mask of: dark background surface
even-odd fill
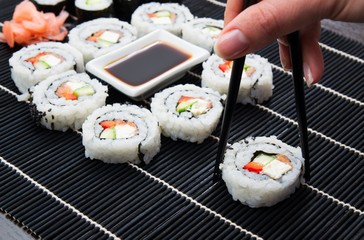
[[[7,61],[14,50],[10,50],[5,44],[0,44],[0,120],[2,124],[0,146],[0,225],[1,239],[26,239],[30,237],[50,239],[77,239],[84,238],[105,239],[110,237],[103,229],[109,230],[114,236],[125,239],[252,239],[252,234],[266,239],[358,239],[363,218],[363,188],[364,116],[363,73],[364,65],[363,34],[363,24],[340,23],[324,20],[322,38],[326,69],[320,85],[306,89],[310,138],[312,178],[311,182],[302,186],[291,198],[270,208],[252,209],[233,201],[222,183],[213,184],[212,177],[219,127],[212,136],[199,145],[163,138],[161,153],[148,166],[110,165],[85,158],[80,135],[74,132],[60,133],[38,128],[31,122],[27,104],[19,102],[8,90],[18,93],[11,79]],[[275,68],[274,73],[274,96],[270,101],[259,106],[237,106],[229,142],[237,141],[247,136],[276,135],[282,140],[294,146],[299,144],[295,122],[294,104],[289,75]],[[209,1],[183,1],[197,17],[223,18],[223,8]],[[280,67],[277,46],[273,44],[257,53],[267,58],[276,66]],[[0,22],[10,18],[16,1],[0,0]],[[199,83],[200,66],[196,66],[180,83]],[[131,101],[111,88],[108,103]],[[343,57],[342,53],[349,54],[352,58]],[[94,223],[100,224],[104,229],[97,228]]]

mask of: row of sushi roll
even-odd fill
[[[161,149],[161,135],[177,140],[181,140],[196,143],[201,143],[212,134],[219,122],[223,111],[224,98],[227,92],[231,71],[231,61],[223,60],[213,53],[214,42],[223,27],[223,21],[207,18],[195,18],[185,6],[174,3],[146,3],[137,8],[131,17],[131,23],[114,18],[99,18],[82,23],[70,30],[67,43],[45,42],[30,45],[14,53],[9,62],[13,79],[20,92],[25,94],[29,93],[30,110],[32,116],[38,124],[48,129],[63,131],[70,129],[78,130],[82,128],[82,138],[86,157],[103,161],[107,163],[150,163]],[[85,64],[95,58],[123,46],[158,28],[163,28],[192,43],[206,49],[213,54],[202,64],[201,87],[190,84],[172,86],[160,91],[151,97],[150,110],[134,105],[117,103],[105,106],[108,94],[107,86],[85,74]],[[223,179],[234,200],[238,200],[251,207],[270,206],[288,197],[301,182],[303,160],[299,150],[281,142],[274,137],[259,137],[246,139],[229,147],[221,167]],[[246,58],[238,100],[242,104],[262,103],[270,98],[273,92],[273,76],[271,66],[267,59],[255,54],[250,54]]]
[[[121,19],[126,21],[130,21],[130,16],[135,10],[139,5],[158,2],[163,3],[180,3],[183,1],[153,0],[155,1],[145,0],[127,0],[129,1],[121,0],[31,0],[35,5],[39,11],[48,12],[52,12],[56,14],[60,13],[64,8],[75,17],[79,23],[97,18],[103,17],[107,17],[116,16]]]

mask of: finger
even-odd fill
[[[227,3],[224,14],[224,24],[226,25],[239,14],[242,12],[244,6],[243,5],[244,1],[228,0]]]
[[[265,46],[281,36],[287,35],[289,33],[302,28],[306,25],[318,21],[321,17],[323,10],[317,8],[323,4],[317,0],[306,1],[298,0],[291,0],[288,5],[286,0],[266,0],[258,3],[248,8],[238,15],[226,25],[215,45],[215,50],[217,54],[226,59],[234,59],[255,51]]]
[[[322,52],[319,44],[320,30],[320,22],[317,22],[301,30],[301,38],[302,50],[303,66],[305,78],[308,86],[317,83],[321,79],[324,69],[324,65]]]
[[[284,70],[286,71],[290,71],[292,68],[290,57],[289,45],[288,47],[288,45],[281,42],[278,42],[279,48],[279,53],[281,64]]]

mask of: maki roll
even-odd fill
[[[222,173],[222,178],[225,182],[228,190],[234,200],[238,200],[242,203],[251,207],[260,207],[271,206],[289,197],[300,184],[303,180],[302,176],[303,164],[304,160],[299,147],[295,148],[286,144],[279,140],[274,136],[269,137],[264,137],[248,138],[234,144],[226,150],[224,161],[220,166]]]
[[[122,163],[129,162],[137,164],[143,162],[147,165],[159,151],[161,146],[160,129],[157,120],[149,110],[133,105],[126,105],[114,104],[105,106],[94,111],[87,119],[82,126],[83,132],[83,144],[85,147],[85,156],[94,159],[98,159],[108,163]]]
[[[109,17],[111,12],[111,10],[112,0],[75,0],[76,15],[79,23],[80,22],[88,21],[90,20],[102,17]]]
[[[21,49],[13,54],[9,60],[9,64],[11,68],[11,77],[21,93],[26,93],[30,87],[43,80],[49,76],[67,71],[68,70],[75,70],[78,72],[84,72],[84,63],[82,55],[78,50],[66,43],[50,42],[44,42],[36,44],[30,45]]]
[[[133,41],[137,38],[137,32],[135,28],[128,23],[119,20],[115,18],[101,18],[93,20],[81,24],[72,29],[69,34],[69,44],[80,50],[82,52],[85,63],[86,63],[96,57],[100,56],[127,44]]]
[[[39,11],[46,12],[52,12],[56,14],[58,14],[65,8],[66,4],[66,0],[33,0],[34,3]]]
[[[267,59],[255,54],[250,54],[246,56],[237,102],[244,104],[250,104],[261,103],[267,100],[272,96],[273,90],[273,74],[271,66]],[[217,91],[221,94],[227,94],[231,73],[232,61],[227,61],[219,57],[215,54],[212,54],[203,64],[203,70],[201,76],[202,79],[201,86],[208,87]]]
[[[31,99],[30,97],[31,114],[37,124],[51,130],[65,131],[69,129],[77,130],[81,128],[82,124],[88,115],[98,108],[105,105],[107,95],[107,87],[103,85],[96,79],[92,79],[85,73],[77,73],[72,70],[60,74],[51,76],[30,89]]]
[[[182,26],[182,38],[185,40],[190,42],[211,52],[212,52],[217,36],[219,35],[223,28],[224,23],[223,20],[218,20],[210,18],[196,18],[189,21]]]
[[[147,3],[140,6],[136,9],[132,15],[131,20],[131,24],[137,28],[138,33],[138,37],[143,36],[157,29],[163,29],[172,33],[178,36],[181,36],[182,29],[182,25],[189,20],[193,20],[193,16],[190,11],[186,6],[175,3],[157,3],[153,2],[151,3]]]
[[[216,127],[220,119],[223,108],[221,101],[222,99],[219,93],[207,88],[203,88],[190,84],[180,85],[168,88],[158,93],[152,98],[151,107],[151,111],[158,119],[164,136],[170,137],[174,140],[180,139],[186,141],[200,143],[210,135]]]

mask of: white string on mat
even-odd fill
[[[216,0],[206,0],[206,1],[218,6],[222,7],[226,7],[226,3],[223,3]]]
[[[14,170],[20,175],[40,189],[49,195],[53,198],[58,202],[62,204],[75,213],[83,219],[97,228],[98,228],[106,234],[115,239],[116,240],[121,240],[121,239],[111,232],[98,223],[93,220],[70,204],[66,202],[51,191],[26,174],[17,167],[14,165],[5,160],[4,158],[0,156],[0,161],[6,164],[6,165]]]
[[[319,43],[319,45],[323,48],[327,50],[335,53],[339,55],[343,56],[352,60],[358,62],[362,64],[364,64],[364,60],[360,58],[347,53],[342,51],[329,46],[323,43]]]
[[[186,194],[182,192],[176,188],[166,182],[165,181],[154,176],[148,172],[134,164],[128,164],[130,165],[134,168],[143,173],[147,176],[156,181],[162,184],[167,187],[181,196],[185,198],[195,205],[207,212],[214,215],[215,216],[244,233],[249,235],[257,239],[262,240],[263,238],[258,236],[251,232],[241,227],[235,223],[228,219],[224,217],[220,214],[205,206],[200,203]]]
[[[10,94],[16,97],[20,96],[16,93],[5,87],[1,85],[0,84],[0,89],[1,89]]]
[[[334,90],[330,88],[326,87],[319,83],[315,83],[317,84],[312,85],[312,87],[317,87],[321,89],[339,97],[346,100],[358,105],[364,107],[364,103],[356,99],[343,94]],[[288,75],[292,75],[292,73],[288,71],[285,71],[283,68],[273,64],[270,65],[275,69],[284,73]]]
[[[358,209],[357,209],[349,204],[341,201],[320,190],[314,187],[313,186],[306,183],[301,184],[317,192],[336,203],[343,206],[347,207],[351,210],[357,213],[359,213],[359,215],[363,215],[364,213],[364,212]]]
[[[359,154],[359,155],[364,157],[364,153],[356,149],[341,143],[319,132],[311,128],[308,128],[308,131],[317,135],[331,142],[352,152]],[[262,105],[257,104],[256,106],[272,114],[297,126],[298,124],[297,122],[276,112]]]

